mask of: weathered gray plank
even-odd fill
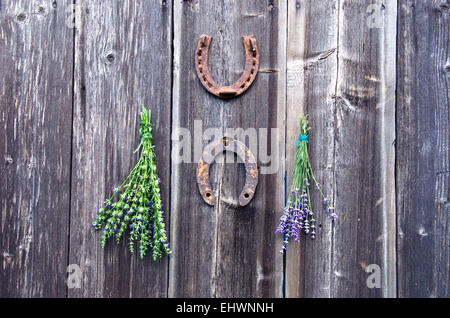
[[[341,217],[336,223],[334,235],[334,249],[332,275],[333,297],[396,297],[395,258],[395,185],[394,180],[395,154],[394,150],[395,132],[395,101],[396,13],[397,9],[396,0],[382,3],[377,1],[339,1],[339,29],[337,54],[338,64],[335,100],[335,162],[334,166],[335,180],[334,184],[336,209]],[[374,288],[369,288],[367,281],[369,274],[365,271],[370,263],[380,267],[381,284]]]
[[[0,193],[0,252],[1,258],[0,281],[0,297],[64,297],[66,293],[66,278],[70,185],[70,154],[72,91],[73,30],[65,27],[65,13],[63,9],[70,1],[59,1],[57,6],[48,1],[2,1],[0,11],[0,133],[1,182]]]
[[[196,140],[201,151],[208,143],[226,133],[226,128],[240,128],[244,129],[275,128],[279,129],[274,141],[259,140],[260,147],[269,143],[273,161],[284,154],[285,78],[285,32],[286,10],[284,1],[185,1],[175,2],[174,17],[175,54],[173,121],[174,135],[174,146],[178,139],[178,128],[186,128],[194,139],[195,120],[202,120],[203,129],[218,128],[219,134],[202,141],[201,130]],[[172,169],[172,202],[171,235],[174,251],[170,264],[169,297],[241,297],[282,296],[282,258],[278,253],[280,241],[274,234],[283,203],[284,191],[284,161],[279,159],[278,168],[270,174],[261,174],[255,197],[248,206],[235,208],[237,197],[243,186],[244,165],[217,163],[212,166],[211,177],[213,185],[218,191],[218,204],[214,207],[208,206],[199,195],[195,174],[199,156],[192,155],[194,163],[174,163]],[[213,37],[210,60],[211,73],[215,80],[223,85],[227,85],[238,79],[242,71],[244,54],[241,36],[252,34],[256,37],[261,56],[260,72],[252,86],[245,94],[231,100],[223,101],[209,94],[197,79],[193,62],[198,38],[203,32]],[[258,150],[250,146],[255,155]]]
[[[167,297],[167,279],[168,257],[154,263],[149,255],[143,261],[136,255],[130,256],[127,235],[118,247],[112,240],[102,251],[99,235],[90,228],[98,209],[107,196],[111,196],[111,188],[121,183],[136,163],[137,155],[133,153],[139,143],[138,124],[138,115],[141,103],[152,109],[152,120],[154,124],[154,143],[157,156],[157,168],[162,184],[162,199],[167,208],[169,202],[170,162],[171,38],[171,1],[134,1],[126,0],[113,2],[97,1],[76,1],[82,9],[78,18],[80,28],[76,29],[74,134],[73,141],[73,159],[72,206],[70,240],[70,263],[77,264],[82,268],[83,278],[81,289],[70,289],[69,297]]]
[[[397,1],[259,1],[76,1],[78,30],[71,29],[68,8],[74,1],[0,1],[0,155],[2,159],[0,200],[1,252],[0,297],[66,297],[66,270],[69,263],[82,267],[82,289],[69,289],[68,297],[109,296],[161,297],[170,296],[262,297],[282,295],[282,256],[277,254],[281,240],[274,233],[283,205],[285,172],[290,186],[300,111],[309,113],[313,129],[310,145],[312,165],[327,194],[333,200],[340,218],[333,227],[325,217],[316,192],[312,198],[321,226],[316,240],[290,244],[286,259],[286,297],[448,297],[449,263],[448,223],[449,191],[449,1],[398,1],[398,33],[397,26]],[[155,142],[164,203],[173,206],[171,238],[175,254],[169,259],[153,263],[149,257],[142,261],[128,252],[127,238],[118,246],[111,242],[104,251],[100,248],[98,235],[89,228],[99,206],[136,163],[138,113],[141,102],[152,108],[156,125]],[[260,139],[253,151],[256,155],[266,143],[279,165],[274,174],[262,175],[254,200],[245,208],[233,207],[243,185],[244,165],[216,162],[210,175],[221,202],[213,209],[202,201],[194,178],[198,154],[190,156],[194,163],[174,164],[171,179],[170,138],[172,110],[174,128],[187,128],[193,139],[196,129],[195,120],[202,120],[203,129],[218,128],[221,136],[229,128],[280,128],[275,141]],[[214,36],[210,61],[213,76],[220,84],[230,83],[240,77],[243,61],[242,35],[255,34],[261,53],[261,72],[248,92],[236,99],[222,101],[206,93],[196,77],[192,58],[201,32]],[[366,284],[368,264],[381,266],[381,288],[369,289]],[[201,139],[202,130],[191,146],[199,151],[213,138]],[[175,49],[175,64],[171,75],[171,44]],[[174,41],[172,44],[172,6],[175,10]]]
[[[318,194],[313,195],[313,207],[322,212],[318,219],[321,226],[316,242],[301,242],[302,246],[288,251],[287,264],[287,296],[326,297],[395,297],[395,225],[394,148],[393,144],[395,133],[395,53],[396,5],[392,2],[383,4],[370,1],[339,1],[316,4],[312,1],[291,1],[289,7],[289,34],[288,51],[288,86],[293,88],[288,90],[287,161],[292,163],[295,153],[295,141],[298,135],[298,115],[302,109],[311,114],[312,135],[310,150],[314,169],[340,216],[332,227],[327,219]],[[380,266],[381,288],[370,289],[365,285],[368,274],[364,271],[370,263]],[[382,20],[374,26],[367,23],[372,7]]]
[[[449,228],[448,224],[449,200],[449,73],[449,1],[400,1],[399,8],[397,95],[397,174],[396,178],[398,193],[397,198],[398,220],[397,230],[398,244],[398,297],[449,297]]]
[[[337,41],[337,15],[338,7],[334,1],[321,2],[313,1],[288,1],[288,8],[287,77],[287,130],[286,135],[287,191],[290,191],[297,148],[296,143],[299,133],[299,117],[302,112],[309,115],[310,124],[312,127],[309,150],[313,169],[318,180],[322,185],[323,190],[333,198],[334,124],[334,100],[330,97],[335,94],[335,82],[337,63],[336,55]],[[322,200],[316,191],[312,191],[313,208],[317,217],[318,233],[315,241],[303,240],[299,243],[291,242],[288,247],[286,261],[286,297],[328,297],[332,296],[331,283],[332,251],[332,226],[326,216],[326,209],[322,207]]]

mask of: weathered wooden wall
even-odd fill
[[[360,0],[290,0],[212,1],[200,0],[116,1],[58,0],[0,0],[0,257],[0,297],[449,297],[449,109],[450,77],[449,26],[450,4],[448,0]],[[99,235],[89,227],[103,200],[134,166],[138,141],[138,114],[141,103],[151,107],[154,115],[157,162],[173,254],[155,263],[149,257],[143,260],[128,253],[127,240],[100,249]],[[303,111],[309,114],[313,128],[310,145],[313,169],[340,217],[333,225],[326,218],[319,195],[312,196],[320,226],[317,240],[290,244],[286,257],[278,253],[282,239],[274,234],[291,178],[298,131],[298,115]],[[206,205],[198,193],[195,176],[198,152],[216,136],[202,139],[201,133],[210,128],[218,129],[220,136],[230,128],[261,132],[258,146],[249,145],[256,155],[264,142],[278,167],[272,174],[261,174],[256,194],[249,206],[237,208],[235,203],[243,184],[244,166],[219,157],[210,175],[220,203],[213,207]],[[193,62],[197,41],[201,33],[212,35],[210,66],[213,78],[222,85],[234,82],[241,74],[244,54],[241,36],[255,34],[261,56],[260,72],[250,89],[238,98],[223,101],[207,93],[197,79]],[[191,162],[179,163],[171,160],[181,129],[193,136]],[[81,271],[81,288],[66,285],[69,264],[75,264]],[[381,288],[369,288],[366,281],[374,264],[380,267]]]
[[[51,2],[23,1],[1,1],[0,12],[0,113],[0,149],[1,163],[0,176],[1,184],[0,197],[1,203],[0,224],[1,228],[0,245],[2,264],[0,272],[0,296],[65,296],[67,291],[65,280],[69,247],[71,156],[73,79],[73,31],[65,26],[66,16],[64,9],[71,1],[59,1],[55,9]]]
[[[277,147],[277,153],[284,154],[285,76],[285,56],[284,52],[286,11],[285,4],[271,5],[265,1],[202,1],[174,2],[174,54],[173,129],[188,128],[193,137],[195,133],[194,120],[202,120],[203,129],[216,128],[223,134],[228,128],[256,129],[265,128],[279,128],[280,134],[271,148]],[[195,175],[198,158],[192,158],[194,163],[172,164],[172,184],[171,237],[175,253],[170,259],[169,297],[223,297],[232,295],[238,297],[274,297],[282,295],[283,259],[277,252],[279,241],[273,233],[284,203],[284,175],[282,167],[272,174],[260,175],[258,189],[251,203],[243,208],[236,204],[236,199],[242,189],[245,171],[242,165],[218,163],[210,173],[216,189],[220,189],[216,197],[218,203],[214,208],[206,204],[198,193]],[[193,62],[198,39],[203,32],[212,36],[210,63],[211,73],[214,79],[223,85],[229,85],[238,79],[242,71],[244,54],[242,35],[255,35],[261,55],[260,69],[270,69],[274,72],[260,73],[251,88],[240,97],[229,100],[221,100],[207,93],[197,78]],[[202,148],[222,136],[213,136],[203,142]],[[255,154],[258,149],[251,149]]]
[[[398,10],[397,64],[396,123],[396,159],[397,255],[398,295],[402,297],[449,297],[449,221],[448,214],[450,210],[449,163],[449,144],[450,138],[449,123],[450,69],[449,37],[450,33],[450,1],[436,1],[401,1]]]

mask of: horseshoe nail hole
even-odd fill
[[[446,72],[450,72],[450,63],[447,63],[445,67],[445,70]]]
[[[37,10],[38,14],[45,14],[46,9],[44,8],[46,7],[40,6],[39,6]]]
[[[247,82],[250,82],[251,78],[249,77],[247,80]]]
[[[202,51],[200,48],[197,53],[199,57],[200,55],[201,57]]]
[[[11,156],[7,156],[5,159],[5,163],[8,164],[12,164],[14,162]]]
[[[254,74],[254,70],[256,69],[252,68],[251,73],[252,74]]]
[[[24,22],[25,21],[27,16],[26,15],[25,13],[19,13],[16,17],[17,21],[22,22]]]
[[[207,192],[206,195],[207,198],[211,197],[211,193],[209,192]]]
[[[107,53],[106,59],[111,63],[113,63],[115,59],[115,57],[113,53],[109,53],[108,55]]]
[[[245,83],[241,85],[240,88],[244,88],[245,87]]]
[[[247,200],[249,198],[249,194],[247,193],[245,193],[244,196]]]
[[[256,59],[253,59],[253,66],[257,65],[256,64]]]

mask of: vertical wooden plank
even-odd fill
[[[449,297],[449,174],[449,81],[450,77],[449,34],[449,1],[401,1],[399,5],[397,96],[397,166],[398,252],[398,297]]]
[[[1,161],[0,176],[0,252],[1,258],[0,281],[0,297],[66,297],[66,279],[70,186],[70,151],[72,100],[73,30],[65,26],[65,13],[63,8],[71,1],[58,1],[58,6],[52,5],[52,1],[2,1],[0,11],[0,154]]]
[[[285,35],[286,7],[284,1],[212,1],[175,1],[174,18],[174,48],[175,52],[173,123],[173,157],[179,156],[180,130],[188,131],[193,144],[183,150],[189,152],[189,162],[173,162],[171,235],[174,251],[170,261],[169,296],[176,297],[282,297],[282,258],[278,253],[281,242],[274,234],[283,204],[284,190],[284,162],[279,157],[284,155],[285,79]],[[273,162],[261,166],[259,183],[254,198],[248,206],[239,208],[236,202],[243,185],[245,173],[243,165],[216,162],[212,167],[210,176],[214,187],[217,191],[218,203],[215,207],[207,206],[198,192],[195,173],[200,153],[191,153],[191,146],[198,151],[215,139],[227,133],[227,129],[243,128],[236,138],[243,140],[243,135],[256,131],[262,135],[256,147],[246,142],[255,155],[267,145]],[[213,78],[222,85],[228,85],[238,79],[242,71],[244,56],[242,36],[252,34],[256,37],[261,57],[260,71],[254,83],[245,94],[230,100],[221,100],[209,94],[201,85],[195,73],[194,56],[198,39],[203,32],[213,37],[210,53],[210,67]],[[216,136],[205,136],[202,140],[202,132],[210,128],[218,130]],[[273,141],[270,137],[271,128],[276,128]],[[279,164],[271,169],[270,164]]]
[[[334,168],[335,178],[334,191],[336,210],[340,215],[333,234],[334,249],[332,275],[333,297],[396,297],[395,256],[395,183],[394,179],[395,155],[394,145],[395,137],[395,78],[397,6],[395,1],[346,1],[339,1],[339,28],[337,52],[338,63],[335,100],[335,163]],[[377,285],[377,279],[372,276],[374,285],[367,284],[371,271],[381,279]]]
[[[134,152],[139,143],[138,124],[138,114],[143,103],[152,110],[152,120],[154,124],[154,143],[157,156],[157,170],[162,183],[162,198],[166,208],[169,202],[170,162],[171,42],[171,1],[77,1],[79,10],[75,42],[75,107],[74,116],[72,206],[70,240],[70,263],[77,264],[81,267],[83,278],[81,288],[69,290],[69,297],[167,297],[167,279],[168,257],[154,263],[149,255],[143,260],[129,253],[127,235],[118,246],[111,240],[104,251],[100,248],[99,234],[89,228],[105,198],[111,195],[111,187],[119,185],[136,163],[137,156]]]
[[[299,117],[302,112],[309,115],[309,120],[312,127],[309,148],[312,167],[318,180],[322,185],[323,191],[333,199],[334,135],[334,101],[331,97],[335,94],[337,61],[336,57],[337,41],[337,3],[333,1],[322,2],[293,0],[288,2],[287,80],[287,129],[286,133],[287,191],[290,191],[297,148],[296,143],[299,133]],[[331,289],[332,247],[332,223],[327,219],[326,210],[322,205],[322,200],[316,191],[312,191],[313,208],[316,216],[318,227],[316,241],[311,241],[307,237],[299,243],[292,242],[288,245],[286,260],[286,297],[329,297],[333,294]]]
[[[395,191],[394,175],[395,157],[393,142],[395,138],[395,65],[396,3],[390,2],[337,0],[318,5],[311,1],[291,1],[289,7],[289,22],[288,87],[287,158],[293,160],[295,153],[295,141],[298,134],[298,116],[302,109],[311,115],[312,135],[310,148],[313,167],[340,216],[333,227],[326,218],[326,212],[318,213],[319,233],[315,242],[301,242],[301,246],[288,250],[287,263],[287,296],[324,297],[394,297],[396,293],[395,260]],[[369,288],[366,283],[369,273],[364,270],[374,263],[380,270],[380,288]],[[316,211],[322,209],[320,196],[315,194],[312,201]]]

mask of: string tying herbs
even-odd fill
[[[310,235],[311,239],[316,239],[316,222],[314,213],[311,208],[310,187],[310,180],[313,181],[323,199],[323,203],[327,210],[329,219],[333,221],[337,219],[337,215],[334,208],[330,205],[314,175],[311,167],[308,152],[308,132],[310,129],[307,118],[302,114],[300,117],[300,134],[297,143],[297,151],[295,159],[295,163],[293,181],[284,212],[280,219],[280,224],[274,233],[279,233],[284,235],[284,240],[281,248],[280,253],[284,253],[290,238],[297,242],[300,240],[300,235],[302,232],[306,235]]]
[[[164,214],[160,191],[160,180],[157,175],[156,170],[154,147],[152,143],[152,136],[151,111],[142,106],[142,111],[140,115],[140,131],[141,141],[135,152],[142,151],[137,164],[119,187],[113,187],[113,195],[105,201],[104,206],[98,212],[96,220],[92,225],[94,229],[103,231],[101,239],[101,246],[105,247],[107,239],[115,237],[117,244],[128,229],[129,234],[129,249],[132,254],[137,248],[142,259],[150,248],[152,252],[153,260],[157,260],[165,254],[171,254],[164,223]],[[117,201],[113,202],[116,197]]]

